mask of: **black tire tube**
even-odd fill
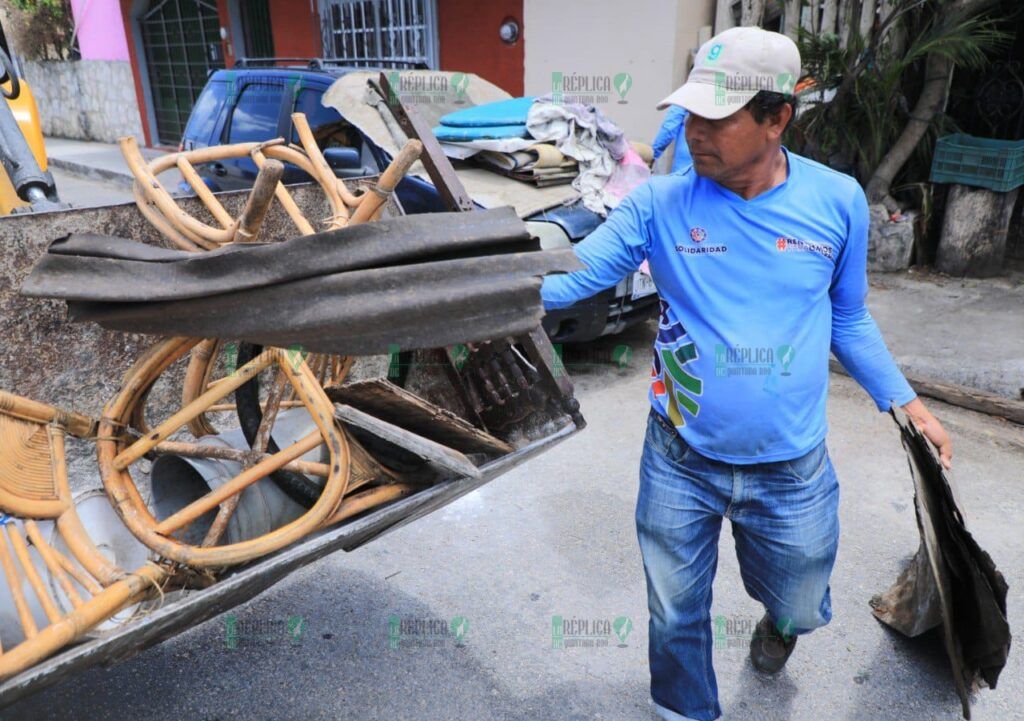
[[[251,449],[263,418],[263,413],[259,400],[259,382],[257,375],[235,391],[236,410],[242,431]],[[292,500],[307,509],[312,507],[321,495],[322,489],[302,474],[280,469],[269,475],[277,487]],[[236,367],[240,368],[262,352],[262,346],[241,342],[238,347]],[[267,445],[267,453],[274,454],[281,450],[270,436]]]

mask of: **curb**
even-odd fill
[[[48,167],[54,167],[82,178],[97,180],[116,184],[126,189],[131,190],[134,180],[133,176],[129,174],[85,164],[74,161],[56,157],[48,157]]]

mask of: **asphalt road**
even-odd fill
[[[186,719],[517,720],[656,720],[648,698],[646,593],[633,522],[653,327],[652,323],[592,347],[592,359],[566,357],[589,427],[549,452],[435,513],[351,553],[336,554],[296,573],[251,602],[109,669],[97,668],[0,712],[2,719]],[[833,623],[803,638],[781,675],[764,679],[750,667],[744,633],[723,636],[714,653],[725,718],[738,721],[959,719],[959,704],[940,642],[934,635],[911,642],[879,624],[870,613],[868,598],[889,586],[918,544],[908,467],[893,422],[848,378],[832,376],[829,448],[841,479],[841,544],[832,583]],[[1021,637],[1024,505],[1024,430],[994,419],[932,402],[956,440],[955,473],[972,530],[1010,581],[1011,624]],[[742,589],[730,534],[723,529],[712,613],[740,629],[760,618],[761,610]],[[1024,720],[1024,663],[1014,651],[996,691],[982,691],[972,710],[977,721]],[[561,649],[552,633],[552,616],[591,622],[585,639],[566,639]],[[623,355],[628,346],[623,369],[606,361]]]

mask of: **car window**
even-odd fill
[[[204,145],[208,144],[227,94],[227,84],[219,81],[214,81],[209,83],[200,95],[194,106],[184,134],[184,138],[199,142]]]
[[[295,112],[304,113],[313,132],[319,139],[320,131],[324,126],[342,123],[342,119],[339,113],[333,108],[326,107],[321,104],[323,93],[319,89],[300,89],[295,105]],[[297,133],[293,126],[291,140],[295,143],[299,142]]]
[[[274,83],[252,83],[244,86],[232,115],[228,143],[237,143],[269,140],[276,136],[283,91],[283,85]]]
[[[358,148],[368,157],[364,159],[364,164],[368,162],[373,165],[362,136],[356,128],[345,120],[334,108],[324,107],[321,103],[323,91],[313,88],[299,90],[295,105],[295,111],[305,113],[318,145],[322,149],[337,147]],[[291,139],[293,143],[299,143],[297,133],[292,126]]]

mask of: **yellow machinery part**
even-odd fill
[[[36,103],[28,82],[22,77],[20,83],[21,90],[19,97],[14,100],[4,100],[9,106],[41,170],[47,171],[47,160],[43,135]],[[15,207],[28,205],[18,197],[4,169],[0,165],[0,215],[8,215]],[[10,81],[2,85],[5,90],[10,91]]]

